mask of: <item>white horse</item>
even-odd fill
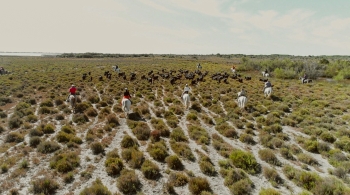
[[[302,84],[306,83],[310,83],[313,81],[310,79],[305,79],[302,77],[298,78],[300,79]]]
[[[238,97],[237,101],[238,103],[238,107],[242,109],[244,109],[245,105],[247,101],[247,97],[243,96],[239,96],[241,97]]]
[[[124,111],[126,118],[128,118],[130,110],[131,105],[131,101],[129,99],[125,98],[123,98],[122,101],[122,110]]]
[[[268,87],[264,89],[264,93],[265,97],[270,97],[272,93],[272,87]]]
[[[268,73],[264,71],[262,71],[262,76],[265,77],[269,77],[269,73]]]
[[[69,97],[69,101],[72,109],[73,109],[73,113],[76,105],[76,99],[74,95],[70,95]]]
[[[182,98],[184,102],[186,110],[187,109],[188,109],[190,102],[190,98],[189,94],[185,93],[186,94],[183,94]]]

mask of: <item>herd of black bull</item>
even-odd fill
[[[191,85],[195,85],[201,82],[205,82],[204,77],[208,76],[208,71],[201,72],[200,70],[192,71],[180,69],[177,71],[174,70],[166,71],[163,68],[161,72],[154,73],[153,70],[149,71],[147,75],[142,75],[141,78],[143,80],[147,80],[148,82],[153,84],[155,81],[159,81],[160,76],[165,80],[169,80],[173,86],[176,82],[176,81],[182,79],[183,77],[190,82]],[[246,80],[251,80],[251,77],[247,76],[242,79],[240,74],[233,74],[231,75],[226,72],[222,73],[217,72],[219,73],[214,73],[211,77],[212,80],[216,80],[220,84],[222,80],[222,82],[228,84],[228,77],[242,83],[244,78]],[[136,73],[131,73],[128,80],[125,72],[121,72],[116,74],[121,79],[132,81],[136,80]],[[112,75],[111,71],[105,71],[103,76],[99,76],[98,79],[99,81],[103,81],[104,76],[105,77],[111,81]],[[86,80],[89,74],[89,81],[92,81],[93,77],[91,76],[91,72],[82,74],[82,80]],[[267,82],[267,79],[262,78],[258,79],[263,82]]]

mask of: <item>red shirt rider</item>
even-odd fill
[[[123,98],[130,99],[131,97],[131,96],[127,88],[125,88],[125,90]]]
[[[69,91],[71,95],[75,95],[77,89],[76,89],[74,85],[72,85],[70,89],[69,90]]]

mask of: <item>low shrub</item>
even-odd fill
[[[73,152],[63,152],[65,153],[58,154],[53,157],[50,162],[50,168],[55,169],[59,172],[64,173],[66,173],[72,171],[77,167],[80,165],[80,161],[79,156],[77,153]]]
[[[156,164],[149,160],[147,160],[142,164],[141,169],[141,170],[144,175],[147,179],[157,179],[159,177],[160,171],[159,167]]]
[[[128,135],[125,135],[122,140],[121,142],[121,146],[124,148],[136,147],[138,146],[137,141],[133,139],[133,138]]]
[[[152,158],[153,157],[156,160],[162,162],[164,162],[165,159],[168,155],[166,145],[164,141],[160,141],[153,144],[150,143],[147,149],[147,150]]]
[[[274,153],[271,149],[261,149],[263,150],[259,150],[258,154],[259,154],[260,159],[265,161],[269,163],[270,164],[278,166],[282,165],[281,164],[281,163],[277,158]]]
[[[107,123],[113,127],[120,125],[119,124],[119,122],[116,116],[114,115],[116,114],[109,114],[107,117]]]
[[[161,133],[161,132],[157,130],[153,130],[150,134],[152,143],[153,142],[157,142],[160,141]]]
[[[5,142],[14,142],[19,143],[23,141],[24,141],[24,136],[21,134],[17,132],[10,132],[6,137]]]
[[[56,142],[50,141],[43,141],[45,142],[41,142],[37,147],[37,151],[45,154],[51,153],[56,151],[60,149],[60,147]]]
[[[266,188],[268,189],[262,188],[259,193],[259,195],[281,195],[281,193],[272,188]]]
[[[90,144],[90,147],[93,153],[94,154],[96,155],[104,152],[104,147],[102,143],[98,142],[94,142]]]
[[[19,118],[21,117],[15,116],[13,117],[11,117],[8,122],[8,127],[11,129],[19,128],[22,123],[23,123],[21,119]]]
[[[122,152],[122,158],[127,161],[130,167],[132,168],[136,168],[136,169],[140,168],[144,161],[145,160],[142,152],[137,150],[134,148],[127,148],[129,149],[124,149]]]
[[[181,172],[171,172],[169,176],[169,183],[173,184],[172,185],[176,187],[183,186],[187,184],[189,179],[188,180],[188,176],[187,176]]]
[[[318,165],[318,164],[317,160],[313,158],[313,157],[309,155],[304,153],[301,153],[297,155],[297,157],[299,161],[309,165]]]
[[[250,144],[253,145],[255,144],[255,142],[252,136],[248,134],[244,133],[243,132],[240,136],[239,140],[244,143]]]
[[[83,189],[80,193],[80,195],[93,195],[91,194],[100,195],[112,195],[112,194],[108,189],[106,186],[104,186],[100,179],[96,179],[92,184],[90,187],[87,187]]]
[[[251,194],[251,192],[253,189],[253,184],[250,180],[249,178],[248,178],[237,181],[230,186],[230,189],[233,195],[242,195]]]
[[[85,114],[81,113],[76,113],[78,114],[74,114],[72,120],[74,123],[83,124],[90,121],[89,120],[89,119]]]
[[[32,192],[35,194],[55,194],[55,192],[59,187],[59,185],[55,180],[45,177],[44,178],[38,179],[32,182]]]
[[[181,170],[183,169],[183,165],[181,161],[178,157],[179,156],[173,155],[172,156],[168,156],[165,160],[167,163],[168,167],[174,170]]]
[[[91,108],[88,108],[85,112],[86,115],[90,117],[95,117],[99,114],[98,113],[93,107],[89,107]]]
[[[117,186],[119,190],[125,194],[136,194],[136,192],[140,189],[141,185],[141,184],[137,176],[133,170],[129,170],[123,169],[120,176],[117,180]]]
[[[255,158],[251,153],[242,151],[243,150],[234,149],[236,150],[233,150],[229,157],[232,163],[235,167],[240,168],[246,171],[251,174],[255,174],[260,172],[261,170],[260,166],[257,162]]]
[[[170,141],[170,145],[173,151],[178,155],[191,161],[193,161],[195,160],[195,156],[193,155],[192,151],[188,145],[187,143],[181,142],[176,142],[172,140]]]
[[[176,128],[171,132],[170,137],[171,139],[177,142],[187,142],[188,140],[183,131],[181,128]]]
[[[271,186],[277,187],[278,185],[283,183],[283,179],[279,176],[278,172],[274,169],[268,168],[269,167],[264,167],[263,170],[263,174],[268,181],[273,185]]]
[[[189,190],[192,194],[197,195],[201,194],[203,192],[207,191],[207,192],[211,191],[211,189],[209,183],[206,178],[199,177],[195,177],[191,179],[190,178],[188,189],[189,187]]]
[[[54,125],[50,124],[46,124],[44,127],[43,129],[42,127],[42,132],[45,134],[51,134],[55,132],[55,128]]]
[[[189,127],[188,125],[188,130],[190,138],[196,141],[197,143],[202,144],[208,145],[210,142],[210,137],[207,131],[204,129],[200,127],[191,125]]]
[[[37,147],[41,142],[41,141],[40,137],[36,136],[32,136],[34,137],[31,137],[29,143],[31,147]]]

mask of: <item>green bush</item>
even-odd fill
[[[124,149],[122,152],[122,158],[127,161],[130,167],[133,168],[140,168],[144,161],[145,160],[142,152],[137,150],[133,148],[127,148],[129,149]]]
[[[204,129],[200,127],[191,125],[188,128],[188,130],[190,138],[194,140],[198,143],[208,145],[210,142],[210,137],[207,131]]]
[[[164,162],[165,159],[168,155],[166,145],[164,141],[160,141],[162,142],[157,142],[153,144],[150,143],[148,148],[147,149],[147,150],[152,158],[153,157],[156,160],[162,162]]]
[[[227,173],[226,173],[224,177],[225,177],[224,180],[224,185],[228,186],[228,187],[233,185],[235,183],[241,180],[249,178],[248,175],[241,169],[238,168],[234,169],[229,169]]]
[[[76,113],[78,114],[74,114],[72,120],[74,123],[83,124],[89,121],[89,119],[85,114],[81,113]]]
[[[283,179],[279,176],[278,172],[274,169],[268,168],[269,167],[264,167],[263,169],[263,173],[266,179],[270,180],[268,181],[273,185],[271,186],[277,187],[278,185],[283,183]]]
[[[100,179],[96,179],[92,184],[92,186],[84,188],[80,195],[93,195],[91,194],[98,195],[112,195],[112,193],[110,192],[106,186],[104,186]]]
[[[144,175],[147,179],[157,179],[159,175],[160,171],[159,167],[156,164],[149,160],[147,160],[142,164],[141,169],[141,170]]]
[[[253,184],[250,180],[249,178],[245,178],[247,179],[243,179],[236,182],[230,186],[230,189],[233,195],[243,195],[250,194],[253,189]]]
[[[171,139],[177,142],[187,142],[188,140],[183,131],[181,128],[176,128],[171,132],[170,137]]]
[[[188,145],[187,143],[181,142],[176,142],[172,140],[170,141],[170,145],[173,151],[178,155],[191,161],[193,161],[195,160],[195,156],[193,155],[192,151]]]
[[[19,128],[22,123],[23,123],[21,119],[19,119],[21,118],[17,116],[13,116],[9,119],[8,124],[9,128],[12,129]]]
[[[119,190],[125,194],[136,194],[136,192],[140,189],[141,185],[141,184],[137,176],[133,170],[129,170],[123,169],[120,176],[117,180],[117,186]]]
[[[171,172],[169,176],[169,183],[170,183],[174,186],[176,187],[183,186],[187,184],[189,179],[188,178],[186,175],[181,172]]]
[[[41,142],[37,147],[37,151],[45,154],[51,153],[56,151],[60,149],[60,147],[56,142],[48,141],[43,141],[45,142]]]
[[[56,181],[46,177],[44,178],[38,179],[32,182],[32,192],[35,194],[55,194],[55,191],[59,188],[59,184]]]
[[[235,167],[240,168],[246,171],[251,174],[255,174],[260,172],[261,170],[260,166],[257,162],[255,158],[251,153],[240,150],[235,149],[230,155],[229,157],[232,163]]]
[[[14,142],[19,143],[23,141],[24,141],[24,136],[17,132],[10,132],[6,137],[5,142]]]
[[[320,136],[320,138],[324,141],[331,143],[333,143],[337,140],[336,139],[330,132],[325,132],[327,131],[323,132]]]
[[[102,143],[98,142],[94,142],[90,144],[90,147],[93,153],[94,154],[96,155],[104,152],[104,145],[103,147]]]
[[[258,153],[260,158],[265,161],[269,163],[270,164],[278,166],[282,165],[281,164],[281,163],[277,158],[274,153],[271,149],[262,149],[261,151],[260,149]]]
[[[198,177],[193,177],[195,178],[190,179],[188,187],[190,192],[195,195],[198,195],[202,193],[202,192],[209,191],[207,192],[211,191],[211,189],[209,183],[206,178]]]
[[[41,142],[41,141],[40,137],[36,136],[32,136],[34,137],[31,137],[29,143],[31,147],[37,147]]]
[[[47,126],[46,124],[42,130],[43,133],[46,134],[51,134],[55,132],[55,128],[54,125],[50,124],[47,124]]]
[[[64,153],[58,154],[53,157],[50,162],[50,168],[55,169],[59,172],[64,173],[66,173],[72,171],[77,167],[80,165],[80,160],[78,154],[74,152],[67,152],[69,153]]]
[[[168,156],[165,161],[167,162],[168,167],[174,170],[181,170],[183,169],[183,165],[181,161],[176,155],[171,155],[173,156]]]
[[[266,188],[268,189],[262,188],[259,193],[259,195],[281,195],[281,193],[272,188]]]
[[[128,135],[125,135],[122,140],[121,142],[121,146],[124,148],[136,147],[138,146],[137,141],[133,139],[133,138]]]

